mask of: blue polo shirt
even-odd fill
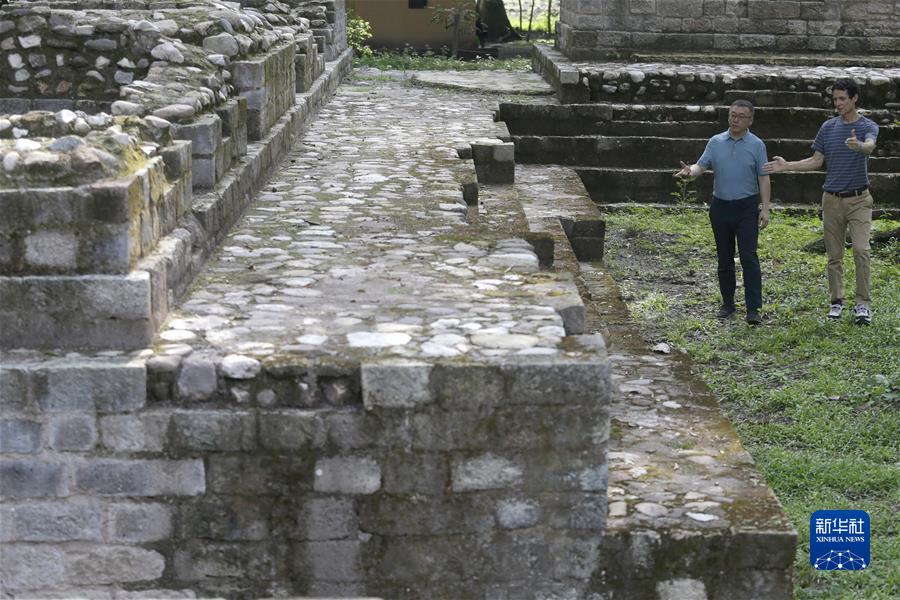
[[[736,200],[759,194],[758,176],[769,176],[761,170],[768,159],[764,142],[749,131],[737,139],[730,136],[731,131],[727,130],[710,138],[702,155],[697,163],[703,167],[714,171],[714,194],[716,198],[727,201]]]
[[[877,124],[862,115],[853,123],[845,124],[839,115],[830,119],[823,124],[812,144],[812,149],[825,155],[826,177],[823,189],[830,192],[837,192],[860,189],[869,185],[868,173],[867,171],[869,156],[846,147],[845,141],[853,131],[861,143],[869,139],[877,139],[879,128]]]

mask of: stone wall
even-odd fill
[[[144,592],[147,597],[248,597],[377,594],[387,598],[481,598],[487,590],[575,597],[586,589],[595,571],[606,514],[609,373],[601,340],[575,336],[564,359],[523,359],[496,364],[373,363],[344,367],[262,364],[246,356],[162,355],[145,358],[6,362],[1,372],[0,503],[3,593],[24,596],[48,594],[116,598]]]
[[[557,31],[557,44],[570,58],[577,59],[621,56],[644,51],[705,51],[734,52],[757,51],[799,53],[895,54],[900,50],[900,4],[891,1],[871,0],[561,0],[560,24]]]
[[[350,68],[346,52],[327,69],[306,20],[278,1],[243,10],[234,3],[141,0],[18,2],[0,8],[0,45],[3,63],[13,68],[0,70],[0,102],[0,136],[0,317],[0,347],[121,349],[144,346],[203,261],[298,134],[303,122],[312,115]]]
[[[296,89],[295,45],[291,43],[272,50],[262,57],[249,60],[237,61],[233,64],[233,73],[232,80],[236,93],[247,99],[248,117],[248,135],[250,140],[258,140],[264,135],[293,102]]]

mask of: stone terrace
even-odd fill
[[[810,144],[822,122],[833,115],[828,87],[836,78],[851,76],[861,85],[861,111],[881,125],[877,149],[869,164],[871,186],[879,209],[895,213],[900,207],[900,128],[896,125],[900,112],[900,68],[892,66],[850,66],[823,56],[821,63],[773,64],[771,55],[742,56],[743,63],[713,63],[715,55],[681,53],[677,63],[658,56],[658,62],[572,61],[554,49],[537,45],[532,64],[555,88],[565,106],[534,106],[524,103],[502,105],[499,118],[507,123],[516,146],[516,159],[520,162],[570,165],[576,168],[595,201],[607,205],[635,202],[672,203],[673,173],[680,160],[694,162],[701,154],[708,137],[727,128],[727,105],[739,98],[748,99],[757,106],[752,130],[766,142],[770,156],[781,155],[792,161],[811,155]],[[773,198],[780,206],[815,207],[820,201],[824,172],[783,173],[773,177]],[[694,183],[701,201],[711,194],[712,176],[704,176]]]

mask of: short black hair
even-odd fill
[[[857,97],[859,96],[859,87],[853,79],[849,78],[842,78],[837,80],[836,80],[832,86],[832,93],[836,90],[840,90],[845,91],[850,98]]]
[[[750,101],[743,99],[739,99],[734,101],[731,105],[731,107],[741,107],[749,109],[750,115],[753,116],[755,111],[754,106]]]

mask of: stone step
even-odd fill
[[[677,191],[672,169],[640,169],[597,167],[575,167],[576,171],[582,179],[593,200],[601,204],[626,202],[651,203],[675,203],[672,193]],[[781,173],[773,177],[772,189],[773,201],[778,203],[815,205],[820,203],[825,172],[804,172],[800,173]],[[887,208],[900,208],[900,173],[870,173],[871,186],[876,205]],[[698,199],[705,200],[711,197],[713,178],[709,173],[695,180],[691,185],[696,192]]]
[[[712,62],[716,64],[753,64],[777,66],[839,67],[851,67],[894,68],[897,64],[897,57],[890,55],[868,55],[857,53],[850,55],[836,55],[824,53],[807,54],[793,53],[765,54],[750,52],[723,52],[719,51],[699,53],[677,52],[658,53],[650,51],[639,51],[632,54],[630,58],[635,62],[650,63],[658,62],[681,63]]]
[[[516,161],[520,163],[638,168],[669,167],[676,170],[679,161],[694,162],[701,156],[707,143],[706,138],[685,138],[626,136],[513,136],[516,150]],[[811,156],[810,142],[806,140],[794,140],[777,139],[765,141],[769,156],[783,156],[793,160]],[[892,152],[893,156],[875,156],[870,159],[869,173],[895,173],[900,171],[900,142],[890,142],[879,146],[878,154]]]
[[[665,137],[708,137],[727,128],[728,105],[638,104],[596,103],[590,104],[542,105],[519,103],[500,103],[496,118],[505,122],[512,135],[659,135]],[[805,108],[761,107],[756,112],[752,131],[765,139],[771,137],[813,138],[823,122],[834,114],[833,109]],[[880,125],[879,141],[900,141],[900,127],[895,126],[896,114],[886,110],[860,111]]]
[[[770,98],[777,104],[790,98],[793,105],[830,106],[830,95],[827,88],[835,79],[848,76],[848,70],[839,66],[776,65],[752,63],[732,64],[717,63],[708,55],[695,54],[690,61],[681,62],[671,59],[649,62],[597,61],[573,61],[555,49],[536,44],[532,61],[534,70],[542,74],[556,89],[562,103],[595,102],[609,101],[631,103],[666,102],[722,102],[727,94],[736,90],[757,93],[766,101]],[[876,109],[891,107],[896,111],[900,76],[895,62],[889,65],[854,70],[852,74],[860,86],[861,106]],[[782,91],[788,95],[778,96]]]
[[[748,100],[758,107],[780,107],[784,108],[797,107],[830,109],[832,105],[831,99],[824,96],[819,92],[809,92],[763,89],[755,89],[751,90],[726,90],[722,99],[727,106],[737,100]]]

